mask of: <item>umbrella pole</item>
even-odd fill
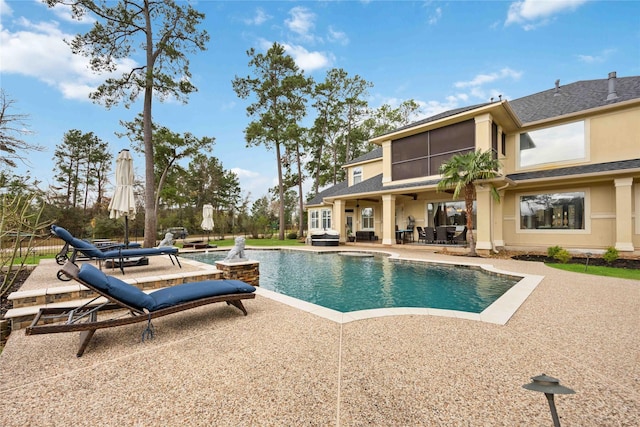
[[[125,215],[125,238],[124,242],[125,244],[125,248],[128,248],[129,246],[129,232],[128,219],[128,215]]]

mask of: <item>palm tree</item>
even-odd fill
[[[480,150],[452,156],[449,160],[440,166],[440,174],[443,176],[437,186],[438,191],[442,191],[448,189],[454,188],[453,198],[457,199],[463,191],[466,211],[466,223],[470,254],[475,257],[476,253],[475,241],[472,230],[473,225],[472,218],[473,202],[476,196],[475,187],[475,183],[480,180],[491,179],[498,175],[498,170],[500,167],[500,162],[496,159],[494,159],[490,150],[483,152]],[[499,201],[500,197],[495,187],[491,186],[491,194],[495,200]]]

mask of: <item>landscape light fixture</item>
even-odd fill
[[[586,254],[585,271],[587,271],[588,266],[589,262],[589,258],[593,255],[592,254],[591,252],[586,252]]]
[[[555,405],[554,398],[554,394],[574,394],[575,391],[561,385],[558,379],[548,376],[544,374],[531,378],[533,382],[523,385],[522,387],[529,390],[536,391],[544,393],[548,401],[552,417],[554,423],[554,427],[560,427],[560,424]]]

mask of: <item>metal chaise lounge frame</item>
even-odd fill
[[[75,237],[65,229],[56,225],[52,225],[51,229],[52,233],[63,240],[73,248],[73,252],[69,260],[74,264],[80,252],[90,259],[97,259],[99,262],[107,260],[117,261],[122,274],[125,274],[124,269],[125,259],[133,257],[140,257],[160,255],[168,255],[173,265],[177,264],[181,268],[180,262],[178,258],[178,248],[169,246],[165,247],[127,249],[120,246],[110,250],[104,251],[89,242]],[[66,281],[70,279],[59,272],[58,279]]]
[[[142,322],[147,322],[147,327],[142,334],[142,341],[145,337],[153,338],[153,327],[150,323],[152,319],[201,306],[219,302],[225,302],[238,308],[246,316],[247,312],[241,300],[255,298],[254,287],[238,280],[210,280],[199,282],[192,282],[158,290],[147,294],[150,296],[158,292],[171,291],[175,294],[181,290],[195,290],[197,294],[201,294],[202,286],[222,286],[226,292],[235,289],[236,293],[225,293],[197,298],[152,310],[135,305],[115,296],[102,286],[98,286],[79,277],[80,269],[93,269],[92,274],[100,273],[110,280],[116,282],[127,292],[132,292],[136,294],[144,293],[136,287],[111,276],[106,275],[91,264],[84,264],[80,268],[68,260],[61,270],[65,275],[74,279],[89,289],[95,292],[98,296],[78,307],[71,307],[41,308],[31,324],[26,328],[25,335],[74,332],[80,332],[80,343],[76,356],[81,357],[94,334],[97,329],[102,329]],[[98,312],[113,311],[108,318],[98,320]],[[175,295],[165,292],[165,299],[175,299]],[[121,312],[124,309],[128,310],[130,316],[125,318]],[[101,297],[106,298],[107,302],[100,302]],[[63,323],[51,323],[63,321]]]

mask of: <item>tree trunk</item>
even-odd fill
[[[303,233],[303,220],[304,204],[302,182],[303,180],[300,155],[299,144],[296,144],[296,158],[297,164],[299,200],[299,222],[298,237],[302,237]]]
[[[475,191],[474,190],[474,184],[469,184],[465,186],[465,208],[467,213],[466,217],[467,237],[470,252],[468,253],[472,256],[476,256],[476,247],[473,232],[473,219],[472,215],[473,211],[473,204]]]
[[[282,171],[282,165],[281,156],[280,143],[276,141],[275,143],[277,160],[278,166],[278,182],[279,204],[279,240],[284,240],[285,222],[285,210],[284,191],[284,187]]]
[[[145,161],[145,216],[144,239],[144,247],[150,248],[155,246],[157,234],[156,223],[155,194],[154,155],[152,121],[153,78],[152,73],[154,60],[153,55],[153,42],[151,24],[151,18],[149,12],[148,1],[145,0],[146,46],[146,77],[144,94],[143,115],[143,134]]]

